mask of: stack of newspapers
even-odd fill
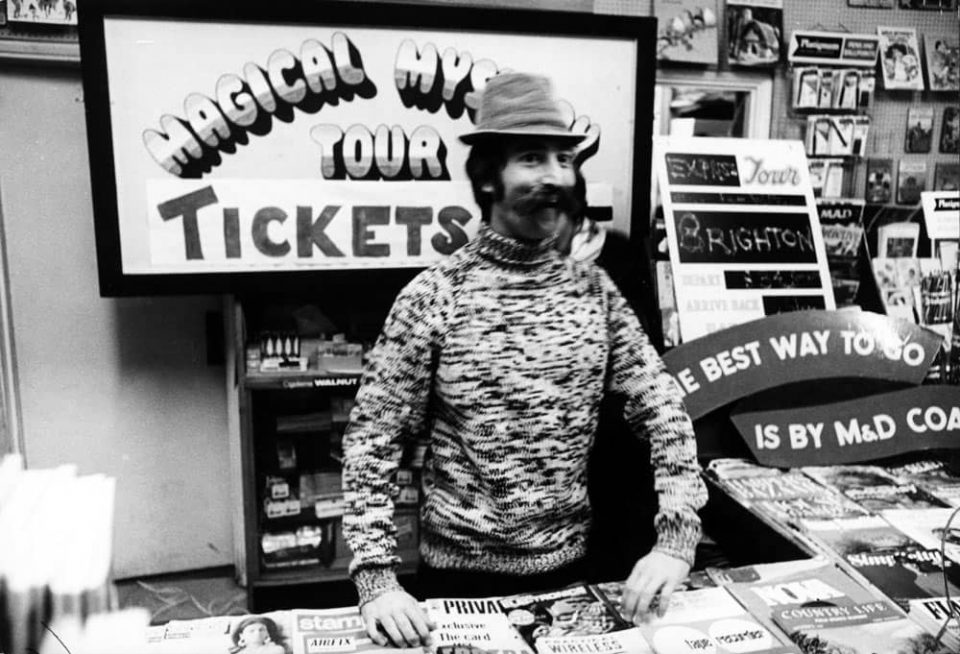
[[[92,615],[109,611],[116,606],[115,592],[110,581],[112,547],[115,480],[103,475],[78,475],[76,466],[68,465],[50,469],[25,469],[20,455],[9,455],[0,460],[0,652],[15,653],[35,652],[55,622],[66,620],[82,621]]]

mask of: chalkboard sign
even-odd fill
[[[835,308],[823,240],[802,143],[791,141],[658,137],[654,141],[654,162],[662,192],[664,212],[682,341],[688,341],[734,325],[789,311]]]

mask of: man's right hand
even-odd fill
[[[417,647],[430,645],[430,631],[436,627],[422,611],[416,599],[403,590],[388,591],[361,606],[361,612],[368,635],[377,645],[382,647],[391,644],[396,647]]]

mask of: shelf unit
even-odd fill
[[[331,493],[339,465],[337,443],[347,422],[344,406],[348,407],[360,384],[361,373],[332,373],[318,369],[312,356],[307,371],[263,371],[246,369],[246,347],[266,327],[276,329],[277,315],[282,321],[293,300],[260,297],[249,299],[233,297],[226,300],[228,356],[227,374],[230,400],[234,491],[239,501],[235,503],[235,564],[237,580],[247,589],[249,609],[258,611],[258,591],[286,592],[297,587],[350,587],[347,569],[352,555],[343,540],[339,517],[317,517],[302,489],[295,493],[302,506],[296,516],[266,517],[267,476],[286,480],[293,491],[303,476],[318,473],[325,478],[314,487],[314,493]],[[264,559],[261,540],[264,532],[291,533],[301,526],[321,527],[320,563],[283,567],[291,562],[273,562],[280,567],[268,567]],[[378,333],[395,294],[387,292],[363,302],[363,307],[327,298],[335,322],[350,322],[345,331],[368,346]],[[408,527],[398,552],[403,562],[398,572],[403,576],[415,573],[417,562],[417,506],[397,506],[397,516]],[[281,430],[277,418],[284,416],[309,416],[313,417],[294,431]],[[283,466],[276,446],[284,439],[296,453],[294,467]]]

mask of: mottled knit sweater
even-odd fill
[[[355,555],[350,569],[362,604],[388,590],[397,589],[393,500],[398,490],[391,481],[405,444],[425,435],[429,443],[423,471],[420,554],[433,567],[536,575],[584,557],[590,520],[586,473],[603,393],[621,393],[627,397],[625,417],[638,436],[650,438],[659,504],[656,520],[658,550],[690,562],[701,532],[697,511],[707,499],[697,463],[694,434],[678,390],[625,301],[603,269],[558,255],[550,240],[531,245],[501,235],[484,225],[476,238],[444,261],[418,275],[398,296],[368,360],[344,442],[344,487],[349,508],[343,520],[344,534]],[[630,506],[624,506],[623,520],[630,520]]]

